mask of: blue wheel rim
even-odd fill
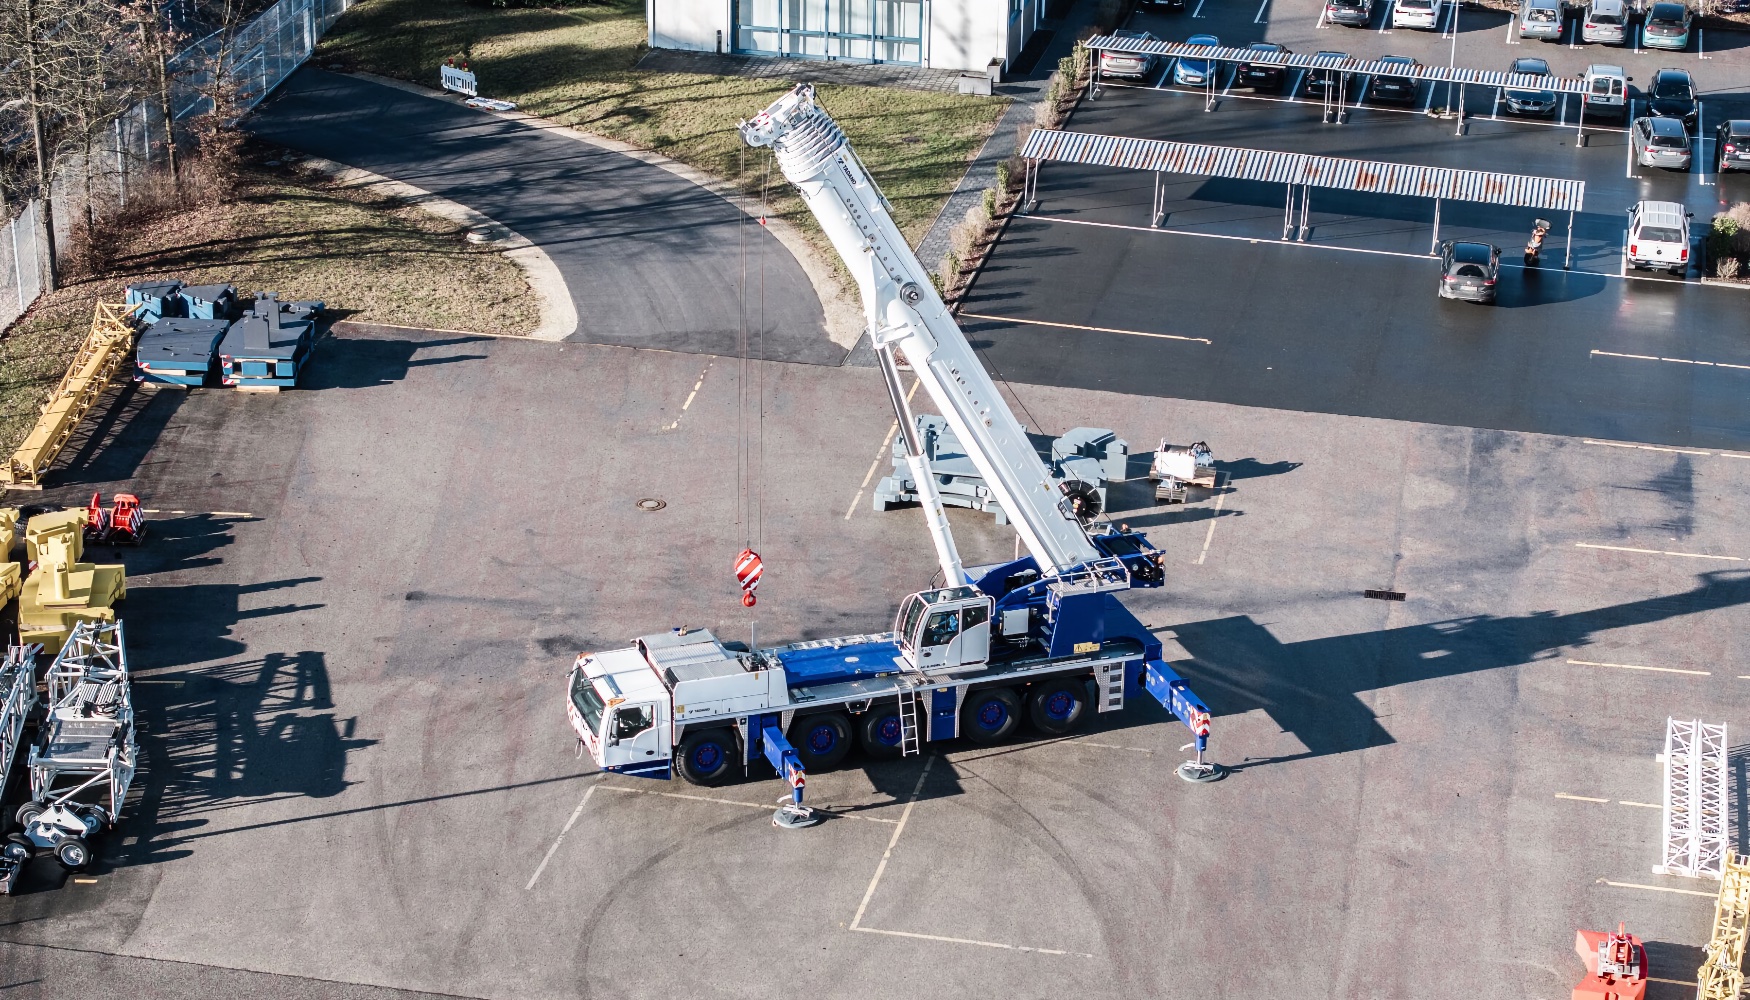
[[[1044,714],[1053,721],[1064,722],[1071,718],[1075,711],[1078,701],[1071,692],[1059,689],[1051,692],[1043,701]]]
[[[873,730],[875,741],[885,746],[894,747],[900,745],[901,735],[901,722],[898,714],[890,714],[880,718]]]
[[[974,719],[975,723],[982,729],[988,732],[995,732],[1001,729],[1006,723],[1009,717],[1009,712],[1005,703],[996,698],[992,698],[982,703],[977,709]]]
[[[808,731],[805,738],[805,744],[812,753],[824,755],[831,752],[836,746],[838,742],[838,729],[829,722],[822,722],[811,727]]]
[[[703,773],[711,773],[720,767],[725,757],[723,749],[718,743],[707,741],[699,744],[695,747],[692,756],[692,763],[697,770]]]

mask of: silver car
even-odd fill
[[[1099,74],[1108,77],[1122,77],[1147,78],[1156,66],[1156,57],[1152,55],[1102,50],[1100,54]],[[1150,33],[1118,29],[1113,35],[1121,39],[1143,42],[1153,42],[1159,40]]]
[[[1627,12],[1623,0],[1594,0],[1586,9],[1581,31],[1582,40],[1586,43],[1595,43],[1621,45],[1626,41]]]
[[[1504,90],[1502,95],[1510,113],[1544,115],[1553,114],[1557,106],[1557,93],[1552,90],[1531,90],[1514,88]],[[1551,77],[1551,72],[1548,64],[1544,59],[1533,57],[1520,57],[1512,63],[1509,72],[1518,76],[1533,77]]]
[[[1645,166],[1687,171],[1691,169],[1692,153],[1690,138],[1680,118],[1660,117],[1641,117],[1635,121],[1631,131],[1631,139],[1637,164]]]

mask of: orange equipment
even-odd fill
[[[1640,940],[1626,932],[1626,925],[1620,922],[1617,933],[1577,930],[1575,950],[1585,963],[1589,975],[1573,988],[1572,1000],[1644,1000],[1648,979],[1646,952]]]
[[[113,506],[108,511],[103,507],[101,493],[95,493],[87,507],[87,518],[84,531],[87,540],[111,544],[140,545],[144,540],[146,529],[140,501],[135,495],[123,493],[115,495]]]

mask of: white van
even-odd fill
[[[1630,208],[1626,255],[1627,264],[1638,270],[1667,270],[1674,275],[1683,276],[1687,273],[1690,250],[1689,214],[1681,203],[1645,200]]]
[[[1393,28],[1417,28],[1427,30],[1435,30],[1439,27],[1446,0],[1396,0],[1393,6],[1391,22]]]
[[[1627,85],[1631,80],[1620,65],[1594,64],[1587,67],[1584,78],[1586,90],[1584,111],[1587,115],[1626,119],[1627,111]]]

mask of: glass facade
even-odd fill
[[[924,0],[735,0],[735,51],[740,53],[869,62],[921,64]]]

